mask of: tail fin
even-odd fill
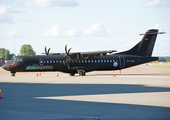
[[[148,30],[145,34],[141,34],[139,35],[144,35],[143,39],[137,44],[132,48],[130,50],[120,53],[121,54],[135,55],[144,56],[151,56],[152,54],[152,53],[154,46],[156,40],[157,34],[163,34],[163,32],[158,32],[158,30],[156,29],[152,29]]]

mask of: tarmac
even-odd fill
[[[57,77],[57,72],[42,72],[40,76],[36,76],[36,72],[21,73],[17,73],[15,77],[12,77],[9,72],[4,70],[0,67],[0,85],[2,96],[0,99],[0,120],[31,120],[97,120],[130,119],[170,119],[170,68],[155,68],[150,65],[143,65],[135,67],[130,68],[120,71],[115,71],[115,78],[114,75],[114,71],[96,71],[87,73],[86,76],[70,76],[67,74],[59,72],[59,77]]]

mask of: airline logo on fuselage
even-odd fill
[[[53,66],[47,66],[49,65],[45,66],[40,66],[37,64],[33,64],[35,65],[30,66],[32,65],[26,66],[26,70],[52,70],[53,68]]]
[[[52,70],[53,68],[53,66],[50,66],[46,65],[48,66],[43,66],[44,64],[43,63],[43,59],[39,59],[39,65],[37,64],[26,66],[26,70]]]

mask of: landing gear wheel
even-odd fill
[[[74,73],[69,73],[70,76],[74,76],[76,74]]]
[[[86,74],[87,73],[83,70],[78,70],[79,76],[85,76]]]
[[[11,76],[15,76],[16,72],[11,72]]]

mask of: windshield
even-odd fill
[[[22,61],[22,59],[20,58],[12,58],[11,61]]]

